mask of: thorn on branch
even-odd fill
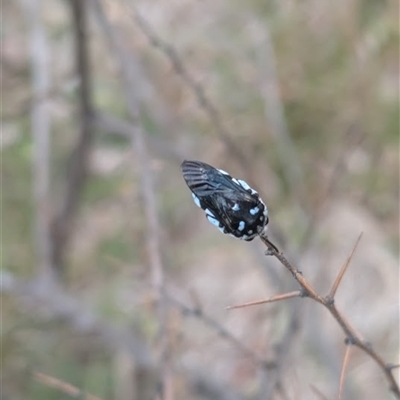
[[[338,399],[341,400],[342,398],[344,382],[346,368],[348,364],[350,356],[351,346],[351,345],[355,343],[353,338],[346,338],[346,350],[343,362],[340,378],[338,394]]]
[[[357,240],[349,256],[344,264],[341,269],[334,283],[333,284],[328,296],[326,296],[333,299],[339,286],[346,271],[354,255],[356,249],[360,241],[363,234],[363,232],[361,232],[357,239]]]
[[[242,308],[248,307],[250,306],[263,304],[275,302],[291,298],[297,297],[301,297],[302,293],[302,291],[298,290],[279,295],[273,296],[267,299],[264,299],[250,302],[238,305],[230,306],[227,307],[227,310]]]

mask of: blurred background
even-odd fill
[[[4,399],[177,399],[212,400],[336,399],[345,347],[343,332],[326,310],[304,298],[227,311],[227,306],[265,298],[298,289],[292,277],[273,257],[266,257],[260,240],[246,243],[222,234],[205,220],[204,213],[195,206],[179,170],[183,159],[199,159],[224,170],[256,187],[269,208],[271,239],[321,295],[326,295],[361,232],[363,236],[337,294],[336,305],[386,362],[399,363],[399,56],[398,3],[394,1],[355,0],[337,1],[204,1],[8,0],[3,2],[2,65],[2,348],[2,394]],[[368,356],[354,348],[346,371],[343,399],[392,399],[384,374]]]

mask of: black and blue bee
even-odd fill
[[[215,168],[205,163],[198,161],[185,161],[181,165],[183,176],[192,193],[193,198],[196,205],[204,210],[207,218],[211,223],[219,228],[221,232],[246,241],[251,241],[265,229],[268,223],[268,211],[266,206],[259,196],[258,192],[250,187],[245,181],[231,177],[226,171]]]

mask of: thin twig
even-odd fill
[[[302,292],[298,290],[299,291],[295,291],[279,295],[273,296],[267,299],[265,299],[254,301],[249,302],[238,305],[230,306],[227,307],[227,310],[242,308],[248,307],[250,306],[263,304],[275,302],[295,297],[301,297],[302,293]]]
[[[354,255],[356,249],[360,241],[363,234],[363,232],[361,232],[352,250],[352,251],[344,264],[341,269],[329,293],[328,298],[333,299],[334,299],[337,290],[346,271]]]
[[[346,349],[344,357],[340,376],[338,394],[338,400],[342,399],[344,383],[346,369],[350,358],[351,346],[353,345],[349,342],[346,346]]]
[[[88,44],[87,19],[87,0],[70,0],[70,4],[72,12],[75,35],[76,61],[77,73],[79,77],[80,85],[79,107],[81,130],[77,144],[74,150],[69,164],[66,191],[63,197],[64,201],[58,214],[54,220],[52,226],[52,263],[54,268],[60,273],[64,272],[65,253],[71,232],[73,220],[78,207],[82,192],[88,173],[88,156],[92,145],[93,133],[92,120],[91,79]]]
[[[101,398],[85,392],[73,385],[64,381],[43,373],[34,371],[33,374],[35,380],[49,387],[56,389],[65,394],[71,397],[86,400],[102,400]]]
[[[270,245],[270,242],[266,236],[265,231],[259,236],[268,249],[267,254],[273,256],[278,259],[283,266],[288,270],[303,289],[305,296],[319,303],[329,310],[332,315],[345,333],[347,341],[360,349],[371,357],[379,366],[389,384],[389,388],[398,399],[400,399],[400,388],[393,375],[392,370],[379,354],[378,355],[372,347],[371,344],[361,339],[354,329],[336,307],[333,299],[328,296],[324,297],[319,295],[306,280],[302,275],[300,271],[293,267],[291,263],[284,257],[282,253],[276,251],[276,247]]]

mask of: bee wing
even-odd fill
[[[255,199],[241,184],[227,173],[225,171],[219,170],[205,163],[198,161],[185,161],[181,165],[183,176],[189,188],[199,197],[205,197],[220,194],[234,201],[251,201]]]
[[[209,171],[213,170],[214,168],[208,164],[197,161],[185,161],[181,165],[182,174],[188,186],[197,196],[202,197],[209,196],[213,194],[219,187],[219,183],[214,180],[210,179],[209,175]]]

